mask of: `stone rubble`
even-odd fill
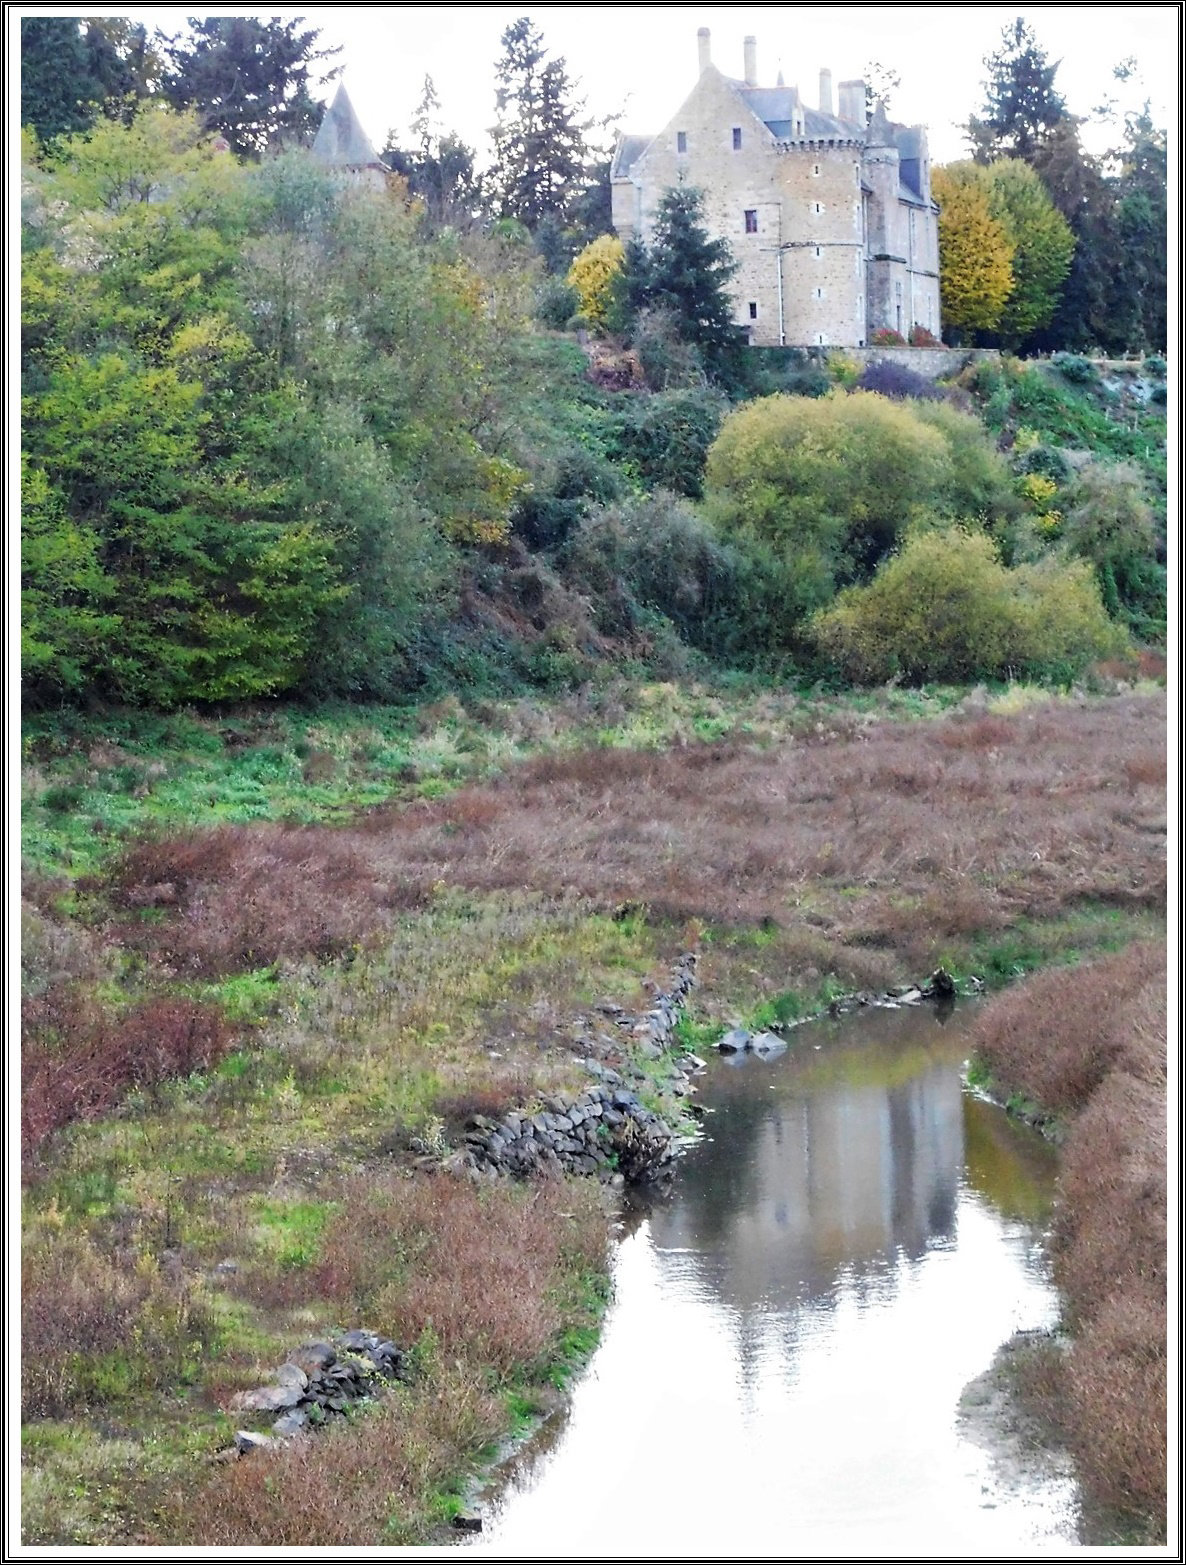
[[[646,1106],[624,1078],[646,1079],[623,1058],[619,1070],[592,1055],[578,1062],[599,1083],[582,1093],[550,1095],[536,1111],[514,1110],[498,1121],[478,1114],[470,1120],[463,1147],[446,1159],[446,1168],[475,1177],[570,1173],[592,1176],[608,1182],[647,1183],[669,1176],[683,1138],[659,1115]],[[651,1009],[637,1019],[612,1002],[603,1002],[596,1009],[627,1033],[635,1053],[658,1059],[669,1051],[679,1017],[695,982],[696,955],[688,952],[677,963],[668,991],[656,994]],[[686,1078],[704,1066],[694,1055],[673,1060],[672,1094],[680,1098],[694,1090]],[[613,1038],[585,1037],[584,1044],[617,1059],[626,1049],[615,1050]]]

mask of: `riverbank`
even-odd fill
[[[365,723],[271,712],[224,721],[169,719],[169,739],[146,718],[30,729],[24,946],[26,1082],[34,1082],[25,1139],[25,1537],[40,1544],[419,1541],[456,1509],[465,1472],[592,1343],[604,1294],[606,1217],[597,1184],[443,1186],[422,1165],[463,1143],[466,1124],[588,1089],[581,1038],[623,1039],[612,1009],[643,1017],[682,950],[698,950],[701,987],[684,1046],[736,1019],[762,1026],[797,1019],[842,994],[912,981],[940,966],[1000,984],[1039,967],[1164,931],[1164,696],[1152,690],[1103,699],[895,692],[851,702],[759,691],[741,700],[661,685],[618,695],[618,706],[368,714]],[[379,1411],[319,1437],[314,1455],[204,1468],[233,1433],[228,1402],[297,1344],[335,1326],[373,1328],[419,1354],[422,1378]],[[625,1040],[640,1097],[659,1101],[664,1067]],[[396,1475],[384,1493],[361,1492],[374,1462]]]
[[[1052,1247],[1055,1275],[1065,1302],[1066,1340],[1032,1344],[1015,1377],[1019,1394],[1044,1420],[1062,1430],[1092,1503],[1110,1517],[1106,1527],[1120,1542],[1165,1542],[1167,1490],[1167,1296],[1166,949],[1161,942],[1137,944],[1074,969],[1045,972],[993,1000],[978,1017],[970,1040],[1001,1096],[1018,1095],[1065,1124]]]

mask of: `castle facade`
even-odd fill
[[[835,106],[830,71],[820,71],[819,108],[805,106],[796,86],[758,86],[756,40],[744,40],[744,80],[728,78],[712,63],[708,29],[699,32],[699,78],[689,98],[658,136],[620,136],[611,167],[613,225],[621,239],[651,241],[657,207],[666,190],[683,183],[703,191],[705,222],[712,235],[726,240],[739,267],[731,285],[737,324],[747,330],[752,345],[865,346],[880,327],[907,335],[916,325],[940,336],[938,209],[930,194],[930,164],[925,127],[890,123],[881,104],[869,118],[864,81],[841,82]]]

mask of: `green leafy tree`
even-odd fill
[[[494,145],[494,163],[490,178],[499,217],[517,219],[533,232],[549,214],[564,218],[577,195],[589,181],[587,134],[591,126],[562,57],[548,59],[542,35],[529,18],[523,16],[505,30],[501,39],[502,53],[496,68],[496,123],[491,132]]]
[[[1057,308],[1076,246],[1069,223],[1055,207],[1038,174],[1018,158],[1001,158],[982,171],[991,215],[998,221],[1013,252],[1011,263],[1013,285],[1003,307],[996,331],[1004,343],[1014,349],[1050,324]],[[974,164],[965,166],[980,173]]]
[[[475,152],[454,133],[441,131],[438,116],[439,101],[432,78],[426,74],[421,97],[410,123],[411,143],[407,149],[398,146],[394,132],[390,133],[383,157],[392,169],[407,179],[410,191],[422,202],[425,227],[432,232],[444,228],[468,228],[478,219],[482,205],[482,181],[475,169]]]
[[[939,207],[940,290],[944,329],[958,335],[968,331],[997,329],[1014,286],[1012,267],[1014,251],[1003,224],[992,214],[988,193],[974,166],[957,164],[934,170],[932,188]]]
[[[325,104],[313,96],[314,79],[330,81],[341,69],[324,67],[341,49],[317,49],[320,29],[301,29],[302,17],[283,21],[278,16],[265,23],[253,17],[212,17],[189,19],[189,34],[175,36],[164,43],[169,69],[163,88],[171,103],[180,108],[195,108],[206,131],[220,131],[237,154],[256,157],[278,145],[308,142],[317,129]]]
[[[999,48],[986,62],[985,101],[981,115],[971,117],[966,128],[977,162],[985,163],[1002,156],[1030,159],[1039,145],[1066,114],[1064,101],[1053,85],[1059,62],[1050,63],[1030,26],[1020,17],[1004,29]]]

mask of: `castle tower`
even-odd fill
[[[386,188],[388,172],[362,127],[344,86],[340,84],[331,105],[326,111],[313,143],[312,157],[351,182],[379,189]]]

